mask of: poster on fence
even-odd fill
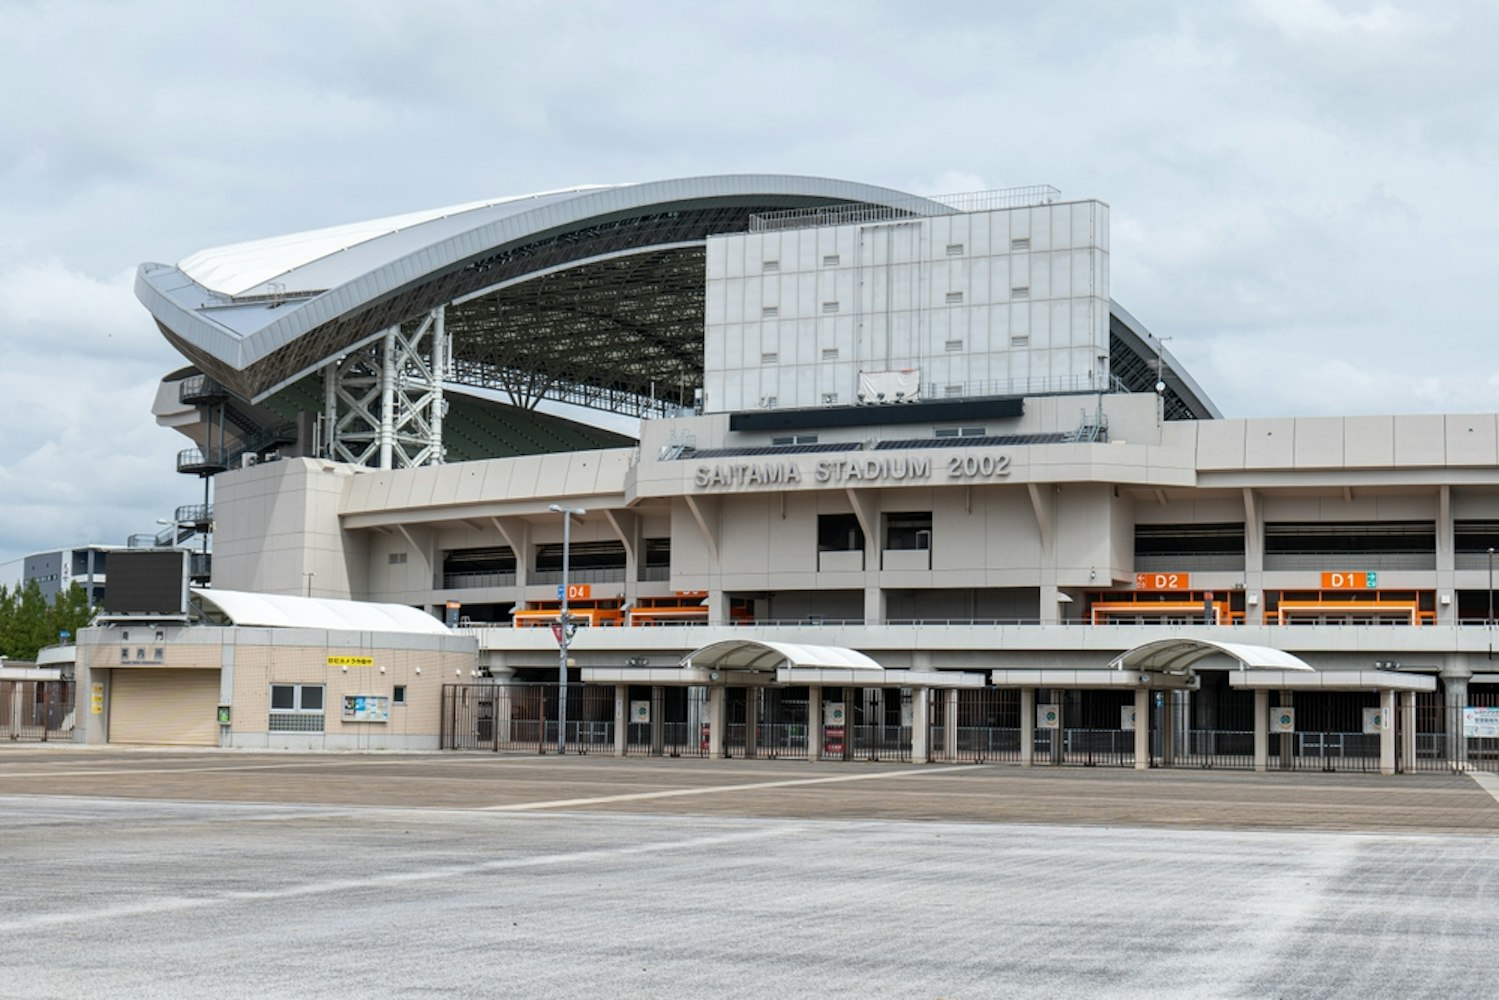
[[[1295,710],[1291,707],[1281,707],[1270,710],[1270,733],[1286,734],[1295,732]]]
[[[1132,705],[1120,707],[1121,724],[1120,727],[1122,731],[1134,731],[1136,728],[1136,708]]]
[[[1036,728],[1044,730],[1057,730],[1060,726],[1060,706],[1053,704],[1037,704],[1036,709]]]
[[[1363,734],[1379,734],[1388,728],[1388,719],[1384,711],[1379,708],[1366,708],[1362,708]]]
[[[636,724],[648,724],[650,721],[650,700],[632,700],[630,703],[630,722]]]
[[[1463,722],[1464,736],[1470,738],[1499,738],[1499,707],[1464,707],[1463,712]]]

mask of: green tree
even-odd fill
[[[96,611],[89,603],[86,592],[77,583],[59,592],[50,603],[43,597],[38,581],[32,580],[13,588],[0,584],[0,653],[10,659],[25,661],[34,660],[39,649],[59,641],[59,633],[64,630],[76,637],[77,630],[91,623]]]

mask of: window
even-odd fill
[[[945,341],[944,346],[945,351],[950,353],[955,352],[961,352],[964,348],[964,341],[961,339],[950,339]]]
[[[1019,286],[1011,288],[1011,298],[1018,300],[1029,299],[1030,290],[1028,286]]]
[[[946,245],[945,252],[947,256],[960,256],[964,254],[965,250],[964,244],[960,243],[952,243]]]
[[[1010,343],[1011,347],[1027,347],[1029,344],[1029,336],[1024,334],[1019,334],[1011,336]]]
[[[944,387],[944,396],[950,398],[962,396],[962,388],[961,384],[949,384]]]
[[[939,439],[981,437],[986,435],[986,429],[982,427],[939,427],[934,429],[934,437]]]
[[[818,516],[818,551],[862,551],[864,547],[864,536],[855,514],[826,514]]]
[[[1030,247],[1030,241],[1029,237],[1020,237],[1012,239],[1011,244],[1011,248],[1012,252],[1020,252],[1029,251]]]
[[[779,270],[779,260],[765,260],[762,265],[762,269],[763,273],[777,273]]]
[[[406,685],[395,685],[393,689],[392,704],[398,706],[404,706],[406,703]]]
[[[822,303],[822,313],[827,314],[835,313],[839,312],[839,303],[836,301],[828,301]]]
[[[795,434],[797,435],[777,436],[772,438],[772,446],[780,446],[814,444],[818,443],[818,435],[814,434]]]
[[[965,294],[961,291],[951,291],[946,294],[945,300],[946,304],[962,304]]]
[[[407,563],[407,552],[392,552],[388,554],[388,565],[402,565]]]
[[[778,306],[766,306],[762,308],[762,319],[766,319],[777,318],[779,314]]]
[[[931,543],[932,521],[932,512],[915,512],[887,513],[885,517],[886,529],[885,549],[893,550],[929,550]]]
[[[274,732],[324,732],[324,685],[305,684],[272,684],[270,691],[270,711],[267,731]]]
[[[761,354],[761,364],[764,365],[776,364],[778,361],[778,353],[774,352],[766,352]]]
[[[839,265],[841,259],[839,254],[831,254],[829,255],[824,255],[822,259],[823,266],[828,267],[835,267]]]
[[[821,353],[822,360],[827,361],[837,360],[839,356],[839,348],[824,348]]]

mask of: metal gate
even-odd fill
[[[952,691],[933,690],[930,716],[929,745],[933,759],[956,762],[1018,761],[1020,757],[1020,693],[1018,689],[977,688]]]
[[[842,724],[836,724],[825,716],[823,723],[822,760],[911,761],[911,744],[912,694],[910,689],[886,688],[824,688],[825,708],[830,703],[843,705]]]
[[[554,752],[558,746],[558,683],[473,684],[447,684],[443,685],[440,746],[444,749],[465,750],[527,750],[539,753]],[[578,754],[614,752],[614,688],[571,683],[567,687],[566,751]]]
[[[1470,688],[1466,706],[1446,706],[1444,692],[1418,693],[1414,712],[1415,738],[1415,760],[1401,763],[1404,770],[1461,772],[1470,770],[1499,772],[1499,739],[1491,722],[1499,712],[1499,689],[1487,685],[1478,691]],[[1411,722],[1408,710],[1397,713],[1401,725]],[[1396,746],[1403,746],[1405,741],[1399,741]]]
[[[74,724],[74,682],[58,680],[0,680],[0,738],[15,741],[44,741],[69,738]]]

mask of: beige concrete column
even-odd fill
[[[1148,688],[1140,687],[1135,690],[1134,697],[1136,720],[1134,739],[1134,770],[1148,770],[1150,765],[1150,708],[1151,692]]]
[[[1401,765],[1407,773],[1415,772],[1416,766],[1416,736],[1417,730],[1416,691],[1404,691],[1399,693],[1401,709],[1396,721],[1399,727]]]
[[[710,759],[722,759],[724,755],[724,734],[726,726],[726,687],[719,685],[708,686],[709,732],[709,744],[708,755]]]
[[[1396,696],[1395,691],[1386,689],[1379,692],[1380,710],[1384,724],[1380,731],[1380,773],[1388,776],[1396,773],[1396,722],[1395,718]]]
[[[759,688],[750,686],[745,688],[745,757],[751,759],[757,756],[757,728],[759,717]]]
[[[615,689],[614,737],[614,756],[623,758],[627,752],[629,719],[628,706],[629,687],[625,684],[616,684]]]
[[[944,746],[944,757],[949,763],[958,760],[958,716],[959,692],[957,688],[944,690],[944,726],[943,730]]]
[[[1034,762],[1036,718],[1036,689],[1026,687],[1020,690],[1020,764],[1025,767],[1033,766]]]
[[[1269,727],[1269,689],[1254,689],[1254,771],[1263,772],[1268,771]]]
[[[1175,762],[1176,722],[1176,690],[1163,691],[1162,704],[1161,735],[1162,767],[1173,767]]]
[[[823,688],[819,685],[809,686],[807,730],[808,750],[808,759],[813,762],[821,759],[824,742],[823,721]]]
[[[650,729],[650,751],[652,755],[660,756],[664,754],[665,713],[664,708],[664,689],[661,685],[651,686],[649,731]]]
[[[930,707],[931,689],[924,687],[914,687],[912,691],[912,731],[911,744],[912,762],[917,763],[929,763],[931,759],[929,741]]]

